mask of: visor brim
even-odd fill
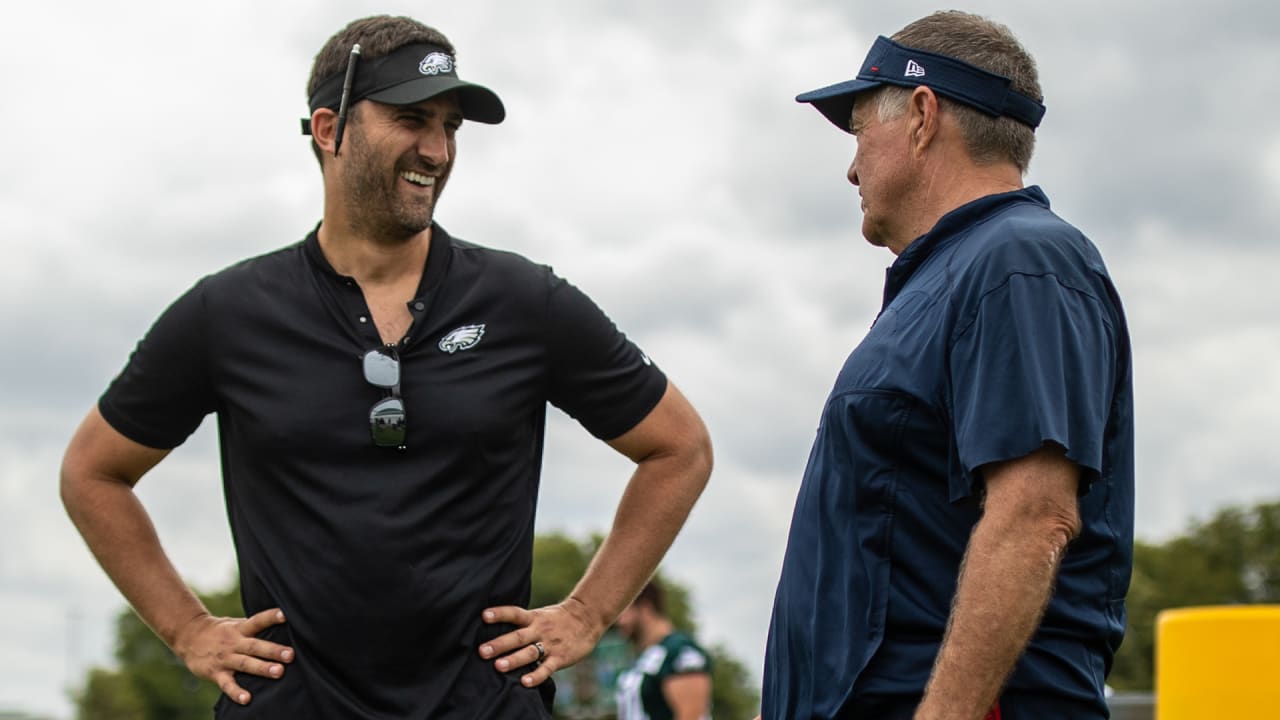
[[[464,119],[487,124],[499,124],[505,119],[505,106],[494,92],[485,87],[446,76],[416,78],[369,94],[363,98],[394,105],[406,105],[420,102],[450,91],[456,91]]]
[[[883,86],[880,82],[857,79],[853,79],[800,94],[794,99],[798,102],[811,104],[831,122],[845,132],[850,132],[850,123],[856,95]]]

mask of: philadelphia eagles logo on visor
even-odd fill
[[[440,52],[431,52],[420,62],[418,70],[425,75],[436,75],[442,73],[448,73],[453,71],[454,65],[453,59],[447,54]]]
[[[462,326],[450,332],[441,339],[438,346],[444,352],[452,354],[460,350],[470,349],[479,343],[485,332],[485,324]]]

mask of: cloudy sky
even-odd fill
[[[845,355],[871,324],[891,255],[860,240],[856,193],[843,179],[854,145],[814,111],[791,101],[795,93],[852,76],[871,41],[938,7],[918,2],[860,3],[825,0],[568,0],[548,3],[260,2],[183,3],[54,0],[1,10],[3,170],[0,174],[0,304],[0,494],[0,706],[70,718],[66,689],[111,653],[111,622],[123,602],[83,547],[56,498],[57,466],[68,437],[160,309],[203,274],[300,239],[320,217],[320,176],[298,125],[311,58],[328,36],[355,16],[408,13],[445,31],[459,47],[461,75],[498,90],[509,109],[506,124],[463,129],[458,164],[437,218],[456,235],[546,261],[593,296],[687,393],[711,427],[719,461],[712,481],[664,568],[691,588],[706,641],[726,644],[757,673],[791,509],[822,401]],[[1224,505],[1280,498],[1280,324],[1280,249],[1272,231],[1280,222],[1280,5],[1259,0],[1224,0],[1170,10],[1166,3],[1119,0],[1051,4],[979,0],[965,7],[1008,23],[1039,60],[1048,109],[1028,182],[1043,185],[1058,211],[1094,238],[1107,259],[1129,311],[1137,377],[1139,534],[1160,540]],[[180,570],[199,588],[222,588],[233,575],[233,557],[220,492],[212,421],[138,488]],[[550,423],[539,528],[584,535],[606,529],[629,467],[557,412]]]

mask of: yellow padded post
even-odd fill
[[[1156,720],[1200,720],[1222,718],[1280,718],[1280,605],[1241,605],[1179,608],[1163,611],[1157,617],[1156,662]]]

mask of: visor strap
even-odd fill
[[[926,86],[951,99],[973,107],[991,116],[1007,116],[1034,129],[1038,126],[1045,112],[1044,104],[1012,89],[1010,79],[949,56],[904,46],[880,35],[872,46],[857,77],[865,81],[909,87]]]

